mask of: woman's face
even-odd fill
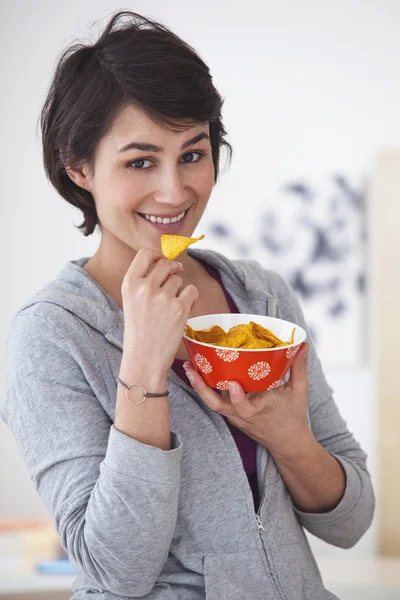
[[[160,250],[160,236],[164,233],[191,236],[205,209],[214,184],[214,172],[208,124],[197,124],[190,128],[176,132],[164,128],[154,122],[142,112],[129,105],[121,111],[108,134],[101,139],[96,149],[93,175],[86,175],[86,187],[94,197],[102,232],[102,241],[109,247],[122,246],[136,251],[143,247]]]

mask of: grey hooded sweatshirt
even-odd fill
[[[74,600],[120,600],[132,597],[153,600],[323,600],[335,598],[324,586],[303,529],[336,546],[347,548],[354,546],[370,525],[374,510],[374,494],[366,464],[366,456],[341,418],[313,347],[309,350],[309,422],[317,441],[341,463],[346,475],[346,489],[340,504],[328,514],[309,514],[297,510],[274,463],[264,446],[257,445],[257,474],[261,503],[256,515],[252,493],[235,442],[222,416],[211,411],[194,391],[188,387],[170,370],[168,380],[172,449],[167,451],[141,443],[117,431],[113,426],[124,329],[124,314],[82,267],[89,258],[68,262],[55,281],[48,283],[13,319],[9,333],[6,393],[1,415],[11,428],[37,490],[52,515],[63,546],[79,573],[74,583]],[[278,274],[263,269],[256,261],[232,261],[214,251],[189,250],[190,255],[216,268],[240,312],[276,316],[306,327],[300,306],[288,284]]]

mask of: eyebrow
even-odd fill
[[[142,151],[151,152],[162,152],[163,150],[162,148],[152,144],[137,142],[130,142],[118,150],[119,153],[134,149]],[[204,139],[209,140],[210,138],[206,132],[202,132],[187,141],[182,145],[182,150]]]

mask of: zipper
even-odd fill
[[[259,533],[261,534],[261,531],[265,531],[265,530],[262,523],[261,519],[258,513],[256,515],[257,524]]]
[[[114,346],[123,351],[123,349],[122,345],[118,342],[114,340],[110,337],[105,336],[107,340],[108,341]]]
[[[268,552],[264,544],[264,541],[262,537],[262,532],[265,532],[265,529],[261,519],[260,514],[261,510],[266,498],[266,486],[267,482],[268,470],[270,462],[270,457],[269,452],[267,456],[267,461],[264,474],[263,489],[263,493],[259,508],[256,514],[256,520],[264,555],[267,565],[269,572],[272,585],[275,589],[277,593],[279,598],[283,600],[288,600],[285,595],[284,595],[276,578],[276,574],[272,565],[270,557]]]
[[[266,498],[266,492],[269,463],[270,461],[270,457],[269,452],[267,456],[267,461],[264,473],[263,488],[263,492],[261,501],[257,512],[256,513],[256,518],[258,530],[261,536],[261,532],[265,530],[260,515],[262,507],[265,502]]]

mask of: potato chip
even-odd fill
[[[214,326],[210,328],[202,330],[193,330],[190,326],[186,325],[185,330],[185,334],[189,337],[197,341],[210,344],[221,347],[228,348],[261,349],[288,346],[294,343],[295,328],[293,328],[290,342],[284,342],[269,330],[254,322],[247,324],[240,324],[230,328],[227,334],[220,326]]]
[[[218,345],[223,339],[226,335],[225,331],[219,326],[214,326],[210,328],[202,330],[197,331],[193,330],[190,326],[186,325],[185,330],[186,335],[199,342],[208,343]]]
[[[261,340],[264,340],[270,343],[267,347],[274,347],[283,343],[278,337],[269,330],[258,324],[254,322],[250,322],[249,327],[254,337]]]
[[[197,238],[193,238],[182,236],[166,234],[162,234],[161,237],[161,245],[162,253],[167,259],[173,260],[179,256],[188,246],[204,238],[204,234]]]
[[[236,348],[245,347],[253,341],[251,334],[247,329],[239,329],[231,328],[218,345],[228,348]]]

